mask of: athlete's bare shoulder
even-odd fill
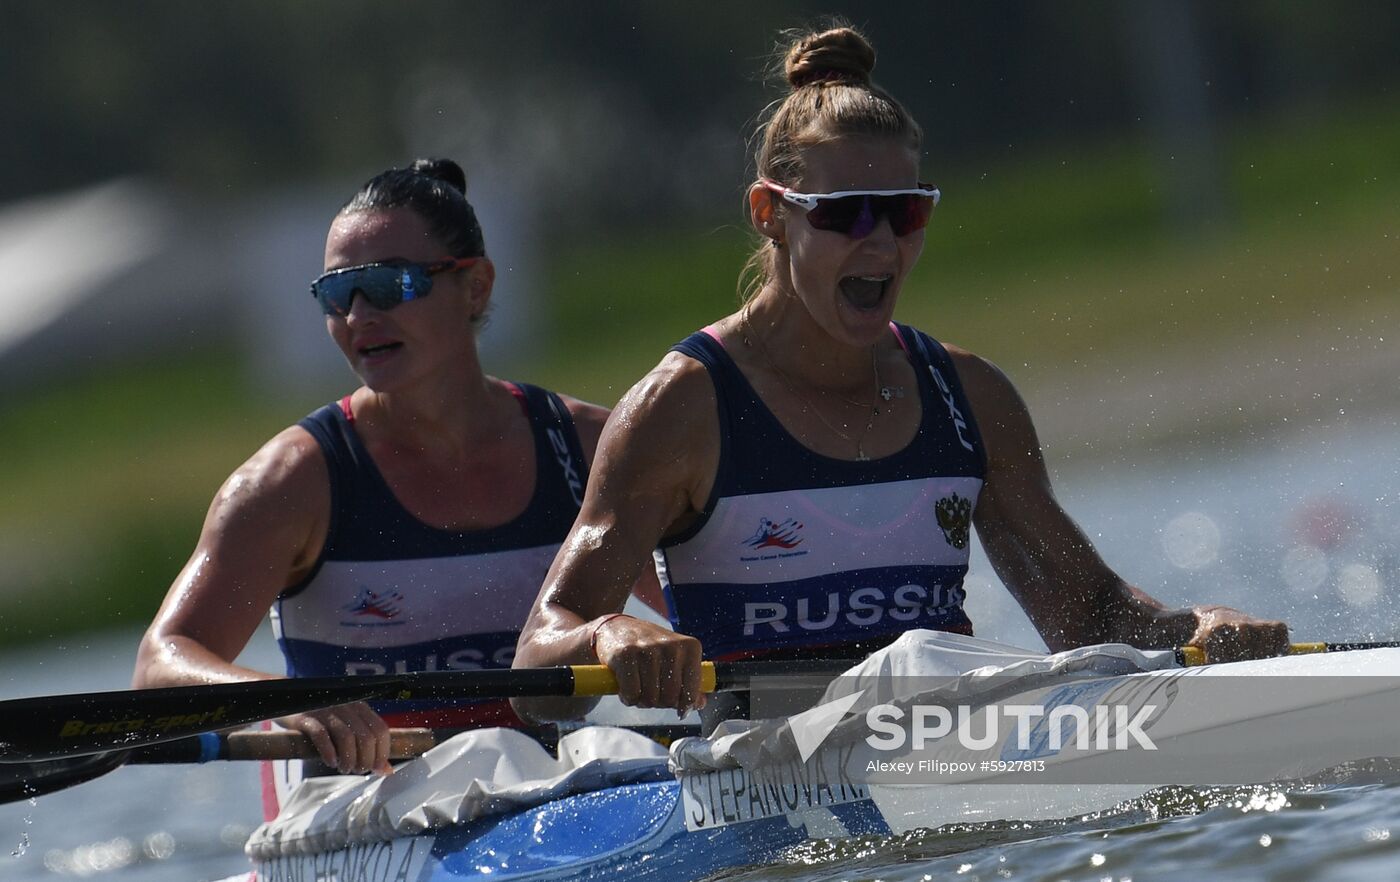
[[[670,352],[629,391],[626,397],[639,396],[649,401],[653,400],[663,406],[682,406],[693,401],[715,401],[714,388],[707,369],[698,360],[679,352]]]
[[[238,493],[269,492],[280,494],[307,489],[311,483],[326,484],[328,473],[324,455],[318,443],[308,430],[300,426],[292,426],[283,430],[267,442],[233,473],[225,488]],[[228,488],[230,481],[238,486]]]
[[[206,537],[212,532],[215,536],[249,538],[250,534],[265,535],[275,541],[293,544],[298,552],[308,552],[316,537],[324,533],[330,510],[330,487],[328,466],[318,443],[307,430],[293,425],[275,436],[233,472],[220,488],[211,505],[205,527]]]
[[[1039,440],[1027,404],[1008,376],[995,364],[962,348],[945,344],[966,394],[986,446],[989,470],[996,473],[1031,465],[1038,476],[1043,468]]]
[[[621,476],[639,492],[682,492],[690,508],[704,505],[718,465],[720,441],[715,390],[704,366],[687,356],[672,352],[635,384],[612,411],[600,442],[597,467],[606,475]]]
[[[271,439],[226,479],[211,503],[195,550],[170,589],[141,646],[135,682],[139,685],[170,685],[186,681],[180,669],[198,680],[207,671],[209,651],[227,664],[237,657],[268,607],[282,591],[303,580],[318,561],[330,518],[330,491],[326,461],[311,433],[299,427],[290,427]],[[171,646],[191,641],[201,648],[185,661],[171,661]]]
[[[990,417],[992,410],[999,411],[1009,408],[1024,410],[1025,406],[1012,381],[996,364],[957,345],[943,343],[967,395],[980,422],[985,410]]]
[[[670,352],[626,393],[615,409],[613,421],[623,427],[640,429],[652,440],[683,444],[702,426],[709,426],[717,439],[716,393],[708,372],[702,364],[682,353]]]

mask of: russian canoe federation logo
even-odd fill
[[[377,592],[362,586],[359,593],[353,601],[340,609],[350,614],[351,621],[342,621],[342,624],[356,626],[397,625],[404,622],[395,620],[400,616],[403,596],[396,590]]]
[[[743,542],[752,549],[777,548],[787,550],[793,549],[804,540],[799,534],[804,525],[790,518],[778,524],[767,518],[761,518],[757,532]]]
[[[936,519],[948,543],[953,547],[961,550],[967,548],[969,541],[972,516],[972,502],[954,493],[949,497],[940,498],[935,506]]]

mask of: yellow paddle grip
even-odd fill
[[[573,665],[572,669],[574,677],[574,696],[590,696],[617,695],[618,683],[611,670],[603,665]],[[716,686],[716,674],[714,662],[702,662],[701,689],[704,693],[714,693]]]
[[[1197,666],[1206,664],[1205,651],[1195,646],[1181,646],[1178,651],[1180,658],[1184,666]],[[1323,653],[1328,652],[1328,644],[1323,642],[1310,642],[1308,643],[1296,643],[1290,644],[1288,653],[1293,655]]]
[[[1290,654],[1303,654],[1324,653],[1328,651],[1328,644],[1321,642],[1313,642],[1309,643],[1297,643],[1291,644],[1289,650]]]

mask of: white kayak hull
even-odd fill
[[[787,770],[793,800],[759,773],[736,769],[684,775],[683,781],[657,781],[571,795],[541,805],[432,832],[315,853],[274,856],[255,863],[258,882],[327,879],[449,881],[453,880],[683,880],[700,878],[730,867],[776,862],[803,840],[886,834],[953,823],[1071,817],[1108,808],[1163,784],[1203,785],[1252,784],[1305,776],[1352,760],[1400,755],[1400,735],[1377,751],[1377,732],[1395,732],[1400,721],[1400,650],[1388,649],[1257,661],[1195,669],[1162,670],[1074,683],[1071,691],[1053,698],[1054,685],[1025,695],[1023,700],[1094,701],[1110,693],[1119,701],[1138,693],[1161,697],[1165,683],[1181,687],[1149,729],[1161,752],[1149,757],[1066,746],[1047,754],[1044,743],[1022,750],[1012,733],[985,750],[971,751],[947,737],[907,756],[969,764],[973,770],[931,785],[926,777],[861,774],[870,754],[857,744],[823,746],[799,771]],[[980,764],[1033,755],[1047,768],[1034,781],[1019,773],[986,769]],[[1215,677],[1251,686],[1226,693],[1197,687]],[[1240,697],[1222,706],[1222,693]],[[886,751],[881,760],[900,760]]]

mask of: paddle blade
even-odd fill
[[[106,774],[123,765],[127,756],[125,751],[32,763],[7,763],[0,766],[0,804],[12,803],[34,798],[86,782]]]
[[[0,702],[0,763],[19,763],[128,749],[308,711],[397,693],[398,679],[391,677],[280,680],[65,695]]]

